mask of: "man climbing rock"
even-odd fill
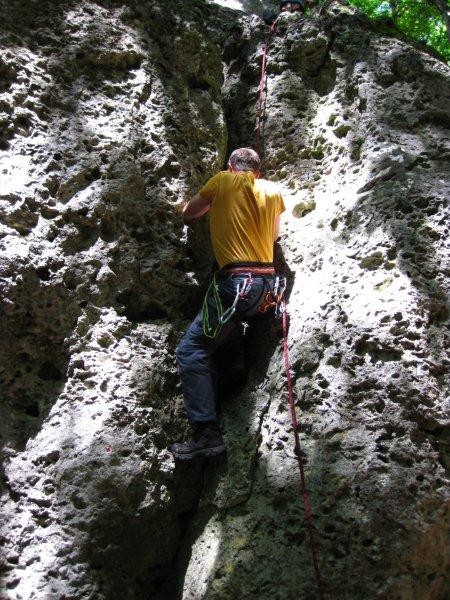
[[[304,13],[306,8],[311,6],[314,3],[310,0],[295,0],[291,1],[284,1],[280,2],[279,9],[280,13],[286,12],[291,13],[296,12],[300,12]],[[269,8],[265,8],[263,12],[263,19],[266,24],[271,24],[276,20],[278,15],[275,10]]]
[[[239,148],[232,153],[229,159],[227,171],[222,171],[212,177],[192,199],[184,204],[182,212],[185,219],[196,219],[210,211],[210,233],[214,255],[220,270],[209,287],[202,309],[194,320],[177,348],[177,357],[186,412],[194,427],[193,439],[184,443],[175,443],[170,448],[176,459],[185,460],[198,456],[211,456],[224,453],[225,446],[217,419],[215,400],[215,388],[212,375],[211,356],[225,342],[245,318],[259,314],[281,297],[284,287],[280,282],[285,279],[276,275],[273,264],[274,242],[278,236],[280,214],[286,209],[277,185],[259,177],[260,161],[258,154],[250,148]]]

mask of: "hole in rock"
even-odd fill
[[[90,173],[90,179],[93,181],[99,179],[101,176],[101,172],[99,167],[97,166],[93,168]]]
[[[164,309],[156,305],[149,305],[141,310],[135,311],[137,312],[132,311],[128,312],[126,309],[125,314],[130,320],[139,322],[141,321],[157,319],[162,319],[167,318],[167,311]]]
[[[385,403],[381,398],[375,405],[375,409],[378,413],[382,413],[384,411],[385,407]]]
[[[161,306],[155,303],[150,303],[144,306],[139,303],[139,298],[135,298],[134,294],[128,290],[127,290],[117,295],[117,300],[119,303],[124,305],[124,314],[130,321],[139,322],[155,319],[163,319],[167,318],[167,311]]]
[[[72,291],[76,289],[77,285],[77,283],[73,280],[68,280],[65,282],[65,286],[68,290]]]
[[[137,435],[142,435],[147,434],[150,428],[149,425],[140,423],[139,423],[135,425],[135,431]]]
[[[38,372],[38,376],[42,379],[46,381],[57,381],[61,380],[62,376],[61,372],[53,363],[49,362],[44,362]]]
[[[153,238],[154,240],[154,233],[151,231],[143,231],[135,230],[131,232],[131,236],[135,239],[140,242],[147,242],[152,241]]]
[[[26,407],[25,410],[25,414],[32,417],[39,417],[40,415],[40,408],[38,403],[34,402]]]
[[[80,496],[76,494],[71,495],[71,500],[73,505],[77,510],[81,510],[86,508],[88,505],[86,501]]]
[[[38,274],[39,279],[46,281],[50,280],[51,274],[49,269],[46,265],[42,267],[38,267],[36,270],[37,276]]]
[[[346,555],[346,553],[342,550],[338,548],[334,547],[332,550],[332,555],[337,559],[341,559],[345,557]]]
[[[28,115],[21,114],[17,116],[14,123],[20,127],[29,127],[31,124],[31,120]]]
[[[193,77],[190,77],[188,81],[189,86],[193,89],[195,89],[203,91],[207,91],[211,89],[211,86],[207,81]]]

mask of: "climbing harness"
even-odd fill
[[[232,304],[228,309],[224,311],[220,297],[217,281],[217,273],[215,273],[206,293],[204,298],[202,310],[202,324],[204,336],[215,339],[219,334],[223,325],[229,321],[235,313],[237,304],[239,300],[246,297],[250,290],[252,283],[252,274],[247,270],[247,279],[241,283],[236,282],[236,294]],[[216,308],[217,318],[217,323],[214,328],[210,321],[208,299],[211,294]]]
[[[238,301],[247,297],[251,289],[253,281],[252,275],[275,275],[275,271],[273,267],[259,267],[250,269],[247,267],[234,267],[222,270],[222,274],[227,274],[246,275],[246,279],[242,283],[236,282],[236,291],[234,299],[230,307],[224,311],[221,300],[217,280],[217,273],[215,273],[205,295],[202,310],[202,322],[203,332],[206,337],[215,338],[219,335],[223,325],[229,321],[236,311]],[[269,308],[274,307],[276,315],[281,316],[281,302],[286,286],[286,279],[277,275],[275,281],[274,290],[267,290],[267,284],[265,284],[265,289],[261,295],[265,293],[265,297],[263,303],[257,308],[260,313],[266,313]],[[212,296],[217,316],[217,323],[214,327],[211,323],[208,300]],[[255,301],[255,305],[259,302],[259,298]]]

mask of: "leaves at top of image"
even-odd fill
[[[391,20],[396,27],[407,36],[429,46],[438,52],[446,61],[450,63],[450,8],[447,0],[349,0],[351,4],[361,9],[370,17],[376,20]]]

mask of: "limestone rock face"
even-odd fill
[[[245,342],[248,382],[236,397],[221,398],[221,415],[229,452],[224,461],[175,465],[167,446],[187,433],[174,355],[179,338],[200,304],[212,263],[206,223],[184,226],[174,206],[222,168],[229,150],[254,144],[262,47],[268,32],[260,17],[207,2],[74,1],[1,3],[0,106],[0,320],[0,425],[2,456],[0,547],[0,596],[6,599],[143,599],[314,598],[316,594],[288,408],[279,325],[266,318],[250,325]],[[289,347],[305,466],[321,570],[328,598],[438,600],[448,598],[448,480],[448,239],[450,69],[430,54],[373,27],[358,12],[339,1],[309,16],[283,15],[270,42],[262,149],[265,176],[281,182],[286,205],[276,263],[289,280]],[[241,3],[236,8],[257,12],[257,2]]]

